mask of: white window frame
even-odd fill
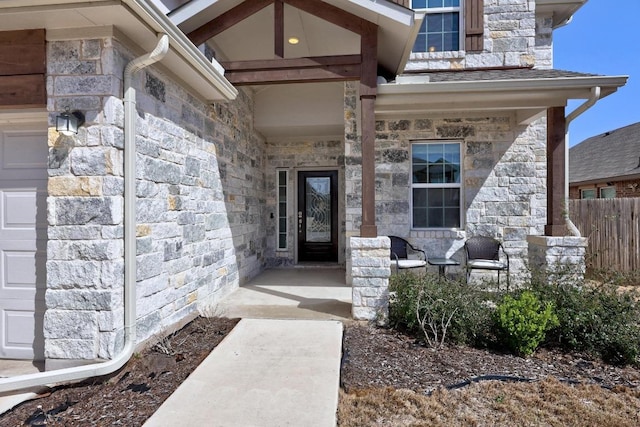
[[[424,19],[427,20],[427,15],[432,14],[440,14],[447,13],[458,12],[459,16],[459,49],[456,51],[436,51],[430,52],[428,48],[424,51],[413,51],[412,47],[412,53],[431,53],[454,52],[460,52],[464,50],[465,43],[464,30],[464,0],[460,0],[460,5],[456,7],[425,8],[413,8],[413,4],[414,0],[411,1],[412,9],[417,12],[424,13],[425,15]]]
[[[289,235],[288,224],[290,202],[289,191],[289,169],[276,169],[276,251],[286,251],[289,249],[288,240]],[[281,201],[280,194],[280,188],[285,187],[285,201],[284,215],[285,221],[285,230],[282,231],[280,225],[281,216],[280,205]],[[285,235],[284,247],[280,247],[280,238],[282,232]],[[282,183],[280,179],[281,173],[284,173],[284,183]]]
[[[464,197],[463,184],[464,180],[463,171],[464,158],[463,150],[464,142],[457,140],[415,140],[411,142],[410,153],[411,160],[413,159],[413,153],[414,146],[420,145],[439,144],[454,144],[458,145],[460,154],[460,169],[459,174],[460,178],[458,183],[413,183],[413,160],[410,163],[410,171],[409,176],[410,192],[409,197],[410,203],[409,212],[412,230],[456,230],[464,228]],[[459,201],[459,227],[418,227],[414,226],[413,191],[416,188],[456,188],[460,190]]]

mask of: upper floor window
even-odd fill
[[[484,48],[484,0],[411,0],[412,9],[426,13],[414,45],[413,52],[436,52],[451,51],[482,52]]]
[[[461,144],[457,142],[429,142],[412,144],[412,196],[412,220],[413,228],[458,228],[461,224],[461,164]]]
[[[460,50],[461,42],[461,21],[462,17],[460,0],[412,0],[412,9],[426,13],[415,42],[413,52],[431,52],[454,51]]]

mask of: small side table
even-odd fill
[[[428,265],[438,266],[439,276],[444,277],[446,272],[446,266],[459,266],[460,262],[450,258],[428,258]]]

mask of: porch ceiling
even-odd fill
[[[628,76],[604,76],[580,75],[573,77],[527,78],[456,81],[426,81],[420,76],[401,78],[396,82],[379,85],[376,103],[376,115],[385,116],[393,116],[428,113],[488,111],[510,111],[515,112],[519,123],[527,123],[539,117],[550,107],[566,106],[569,99],[588,99],[591,95],[591,88],[601,87],[601,98],[610,95],[626,84]],[[546,70],[529,70],[533,72]]]

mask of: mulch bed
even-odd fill
[[[421,341],[391,329],[377,328],[369,325],[353,323],[345,329],[343,363],[341,375],[342,386],[345,390],[387,387],[398,389],[409,389],[428,394],[441,387],[454,388],[478,380],[488,379],[519,380],[534,380],[552,377],[571,383],[598,384],[607,388],[622,385],[634,388],[640,386],[640,371],[633,367],[616,367],[575,354],[568,354],[542,349],[529,358],[523,358],[508,354],[475,348],[450,346],[440,349],[427,348]]]
[[[42,398],[26,402],[0,417],[0,426],[141,426],[237,324],[238,319],[217,318],[213,319],[197,318],[175,334],[162,340],[153,347],[133,356],[129,362],[114,375],[108,378],[98,378],[82,383],[54,388]]]

